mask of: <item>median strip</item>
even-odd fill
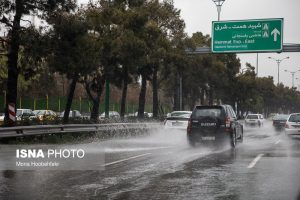
[[[254,167],[256,164],[261,158],[264,154],[259,154],[248,166],[247,168],[249,169]]]
[[[153,153],[146,153],[144,154],[143,154],[131,157],[125,159],[119,160],[113,162],[107,163],[101,166],[103,166],[103,167],[112,165],[120,163],[126,161],[134,159],[141,157],[148,156],[146,155],[150,155]]]

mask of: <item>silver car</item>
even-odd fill
[[[285,133],[289,136],[300,136],[300,113],[294,113],[290,114],[286,122],[285,127]]]

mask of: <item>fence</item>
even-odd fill
[[[20,97],[17,100],[17,108],[25,108],[35,110],[43,109],[47,109],[52,110],[58,112],[62,112],[64,109],[67,101],[67,97],[50,97],[49,95],[48,99],[46,96],[43,98]],[[91,102],[87,99],[73,99],[71,109],[74,110],[79,110],[80,112],[87,113],[91,111],[92,106],[92,102]],[[125,112],[128,113],[132,113],[137,112],[138,108],[138,104],[127,104],[125,108]],[[119,111],[120,109],[120,104],[117,102],[111,102],[109,108],[110,111]],[[0,112],[4,112],[5,103],[4,96],[0,96]],[[145,107],[145,112],[152,112],[152,105],[148,103]],[[99,108],[101,113],[105,111],[105,102],[101,102]],[[168,112],[171,110],[168,108],[163,108],[164,112]]]

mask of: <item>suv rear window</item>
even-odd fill
[[[222,111],[221,107],[217,108],[219,107],[197,107],[194,112],[192,116],[193,118],[210,117],[215,117],[220,118],[222,115]]]
[[[247,119],[258,119],[258,115],[249,115],[248,114]]]

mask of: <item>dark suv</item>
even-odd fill
[[[232,147],[235,147],[237,140],[243,141],[243,127],[241,123],[237,121],[236,115],[233,109],[230,105],[219,105],[217,106],[196,106],[192,113],[188,123],[187,132],[188,141],[190,145],[194,146],[196,142],[205,143],[212,143],[210,142],[217,143],[227,141],[229,141]]]

